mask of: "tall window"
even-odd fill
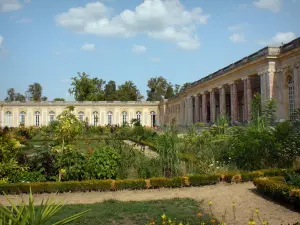
[[[49,114],[49,122],[51,122],[55,120],[55,114],[52,110]]]
[[[288,92],[289,108],[289,115],[290,119],[294,119],[293,118],[295,107],[295,103],[294,86],[294,81],[292,76],[289,76],[288,79]]]
[[[93,115],[93,124],[94,126],[98,126],[98,121],[99,119],[98,112],[94,112]]]
[[[108,112],[107,115],[108,121],[108,125],[112,125],[112,121],[113,113],[112,112]]]
[[[20,114],[20,123],[24,125],[25,125],[26,119],[25,121],[26,117],[26,114],[23,110]]]
[[[40,126],[40,112],[36,111],[38,112],[35,112],[35,126]]]
[[[136,114],[136,118],[140,123],[141,121],[141,112],[138,111]]]
[[[126,124],[127,122],[127,112],[123,111],[125,112],[122,112],[122,118],[123,124]]]
[[[150,114],[151,116],[151,126],[154,127],[156,126],[156,114],[153,110]]]
[[[6,117],[5,120],[5,126],[10,127],[12,126],[12,113],[9,111],[7,111],[5,117]]]
[[[78,114],[78,116],[79,120],[84,121],[84,112],[80,111]]]

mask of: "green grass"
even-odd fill
[[[168,217],[175,218],[178,222],[182,221],[184,224],[188,223],[192,225],[200,224],[199,220],[196,216],[200,204],[194,200],[190,199],[186,199],[177,199],[153,201],[141,202],[121,202],[113,200],[105,201],[106,202],[87,205],[67,205],[47,224],[51,224],[59,219],[62,219],[71,215],[85,210],[90,209],[91,211],[76,221],[69,224],[78,225],[88,224],[91,225],[108,225],[112,224],[133,225],[144,225],[155,219],[157,225],[161,221],[161,214],[165,213]]]

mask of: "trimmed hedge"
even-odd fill
[[[262,177],[264,178],[257,178],[253,180],[253,182],[259,192],[270,197],[275,200],[284,201],[293,204],[298,207],[300,207],[300,189],[296,189],[296,188],[290,185],[289,185],[282,180],[282,177],[280,180],[278,177],[274,178]]]
[[[44,193],[67,192],[75,192],[98,191],[110,191],[130,189],[163,188],[177,188],[191,186],[196,186],[211,185],[220,182],[244,182],[250,181],[256,178],[272,174],[278,175],[287,173],[287,170],[279,169],[273,170],[275,171],[270,170],[250,172],[237,173],[229,172],[231,173],[208,175],[191,175],[183,177],[165,178],[166,177],[151,178],[147,180],[142,179],[120,180],[93,180],[77,181],[55,182],[43,182],[21,183],[9,183],[0,185],[0,194],[10,194],[29,193],[30,186],[33,193]],[[285,183],[284,177],[277,177],[273,178],[272,182],[278,182]],[[292,194],[299,197],[300,191]]]

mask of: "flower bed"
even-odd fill
[[[160,188],[176,188],[192,186],[212,185],[221,182],[246,182],[251,180],[254,178],[265,176],[267,174],[271,173],[271,169],[265,172],[261,171],[240,173],[213,174],[211,175],[191,175],[183,177],[165,178],[166,177],[155,178],[151,178],[148,180],[141,179],[121,180],[93,180],[77,181],[55,182],[43,182],[21,183],[8,183],[0,185],[0,193],[10,194],[29,193],[30,186],[33,193],[42,193],[65,192],[75,192],[98,191],[112,191],[128,189],[137,189]],[[271,174],[278,176],[286,172],[288,170],[280,169],[276,169]],[[290,193],[296,197],[294,197],[300,199],[300,191],[295,191]],[[261,183],[261,178],[254,181],[258,186],[263,187]],[[279,177],[278,179],[270,182],[280,181]],[[271,179],[267,179],[268,182]]]

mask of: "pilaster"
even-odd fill
[[[237,116],[238,114],[238,106],[237,91],[236,82],[232,82],[230,85],[230,89],[231,103],[231,121],[234,122],[238,120]]]
[[[202,122],[207,123],[207,99],[205,91],[203,94],[202,92]]]
[[[214,123],[215,123],[216,117],[216,102],[215,95],[215,91],[213,88],[210,92],[210,104],[211,118],[211,122]]]

